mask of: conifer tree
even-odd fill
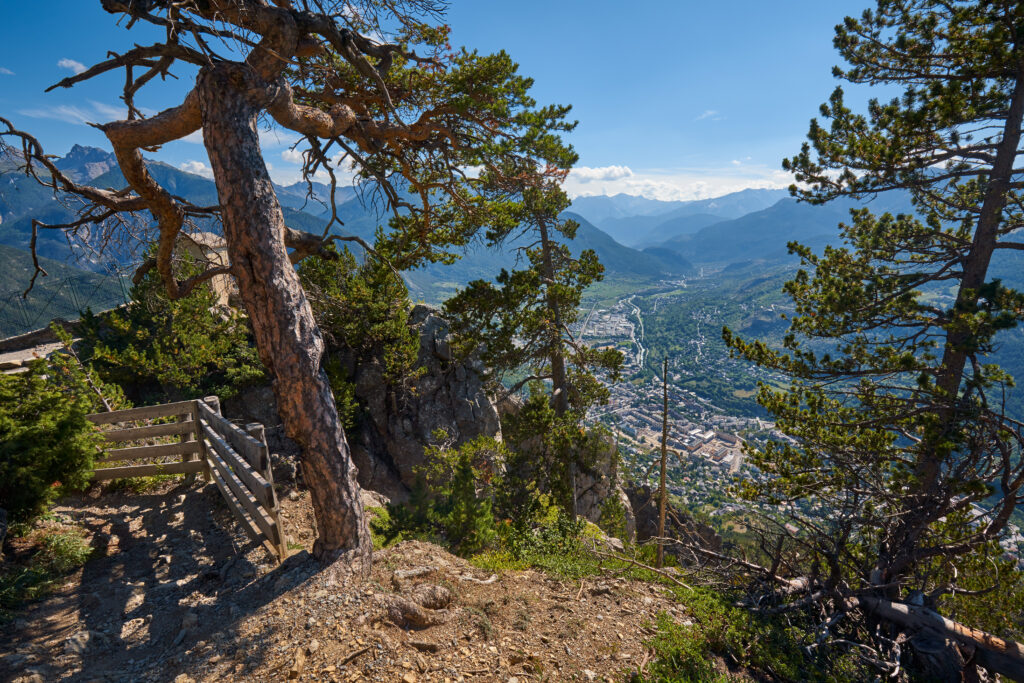
[[[798,244],[789,245],[804,266],[785,287],[797,310],[781,350],[723,333],[737,354],[790,376],[793,385],[785,392],[762,386],[758,397],[793,443],[772,442],[752,454],[754,464],[771,477],[748,488],[746,494],[771,503],[794,503],[788,527],[777,525],[792,552],[774,559],[772,575],[781,567],[810,576],[808,595],[788,588],[794,602],[831,604],[833,614],[859,607],[884,615],[895,600],[941,609],[944,597],[962,590],[968,564],[977,567],[976,553],[992,554],[990,582],[999,587],[998,545],[1015,506],[1024,500],[1024,468],[1021,463],[1022,422],[1003,411],[1003,397],[1014,381],[990,359],[1003,331],[1016,327],[1024,315],[1024,295],[991,276],[993,258],[1024,247],[1012,234],[1024,225],[1021,132],[1024,109],[1024,5],[1009,1],[878,0],[877,7],[836,27],[835,46],[848,64],[834,75],[852,83],[897,87],[902,93],[890,101],[871,100],[865,115],[852,111],[838,87],[810,126],[808,144],[783,166],[797,177],[791,192],[804,201],[821,204],[842,196],[866,199],[884,191],[906,192],[913,201],[914,215],[873,215],[869,209],[855,210],[841,230],[843,245],[817,254]]]
[[[307,181],[322,170],[331,176],[329,229],[336,225],[335,188],[338,169],[354,168],[364,198],[384,208],[390,217],[381,251],[399,268],[455,258],[452,248],[466,244],[483,225],[503,225],[516,210],[522,189],[571,165],[571,150],[560,141],[567,106],[538,107],[528,93],[532,84],[509,56],[451,49],[443,16],[446,3],[436,0],[223,0],[98,0],[97,4],[128,29],[148,26],[158,42],[131,47],[51,86],[67,88],[109,72],[123,72],[126,118],[97,125],[109,140],[128,187],[117,191],[80,184],[59,171],[35,137],[0,117],[0,138],[17,144],[24,171],[58,193],[73,195],[80,208],[77,220],[59,226],[34,222],[34,229],[61,229],[99,246],[136,236],[123,226],[155,229],[156,255],[143,267],[157,270],[171,299],[184,297],[209,278],[231,273],[253,330],[257,351],[272,380],[285,430],[300,446],[319,534],[314,551],[321,560],[366,569],[373,550],[348,445],[323,366],[324,342],[293,265],[309,255],[321,253],[338,235],[306,233],[287,225],[259,145],[258,120],[266,120],[298,137]],[[200,206],[173,194],[150,174],[142,153],[201,131],[219,196],[217,206]],[[230,261],[179,281],[171,268],[180,232],[212,219],[222,226]],[[150,116],[136,103],[139,93],[165,83],[171,75],[191,86],[180,104]],[[126,220],[124,214],[140,212],[138,221]]]
[[[581,423],[589,407],[607,400],[608,390],[593,372],[606,372],[611,380],[617,379],[622,361],[621,353],[613,349],[596,350],[587,346],[575,337],[570,327],[578,320],[581,297],[587,286],[602,279],[604,271],[593,250],[584,250],[574,258],[568,243],[574,238],[578,224],[559,215],[570,204],[558,181],[549,180],[533,186],[523,193],[523,202],[515,223],[490,228],[487,237],[491,245],[518,244],[524,268],[502,271],[494,281],[475,280],[445,303],[445,310],[452,319],[452,327],[463,350],[485,348],[482,359],[498,380],[520,374],[505,391],[508,396],[531,384],[536,387],[550,384],[549,411],[537,406],[522,413],[533,416],[532,434],[542,434],[549,466],[564,470],[558,488],[562,489],[567,510],[575,516],[575,472],[585,449]]]

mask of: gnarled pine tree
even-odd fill
[[[1012,380],[990,360],[1000,332],[1017,326],[1024,316],[1024,296],[989,276],[992,260],[999,251],[1024,249],[1012,234],[1024,225],[1021,130],[1024,113],[1024,5],[1009,1],[878,0],[877,9],[837,26],[835,45],[850,67],[834,73],[851,83],[898,86],[903,95],[888,102],[871,101],[866,116],[847,108],[841,87],[820,110],[828,126],[813,120],[802,153],[784,163],[801,184],[791,191],[806,202],[821,203],[843,196],[866,198],[887,190],[910,193],[916,215],[876,216],[866,209],[853,212],[851,223],[840,227],[845,245],[816,255],[804,246],[790,245],[805,267],[785,286],[797,309],[782,352],[725,333],[726,342],[740,355],[792,378],[789,392],[762,387],[758,398],[794,443],[772,443],[753,453],[753,462],[772,478],[746,492],[770,503],[796,503],[786,526],[777,526],[791,552],[776,555],[769,579],[783,571],[807,573],[802,591],[786,584],[789,605],[828,604],[826,630],[856,608],[911,626],[929,625],[979,652],[975,660],[1007,674],[1024,666],[1024,647],[943,627],[934,612],[945,596],[963,592],[964,569],[974,554],[994,551],[1016,505],[1024,499],[1023,424],[1003,411],[1003,392]]]
[[[487,56],[449,49],[447,27],[439,24],[443,3],[432,0],[100,0],[103,9],[133,25],[150,24],[165,34],[159,43],[131,48],[53,86],[64,88],[114,70],[124,70],[127,119],[97,125],[110,141],[128,187],[120,192],[72,182],[51,163],[36,139],[1,119],[0,137],[19,139],[26,172],[57,191],[83,200],[79,221],[53,227],[96,240],[97,227],[116,230],[123,212],[148,212],[158,232],[156,257],[142,268],[157,268],[171,297],[186,296],[196,285],[224,271],[233,275],[252,325],[259,354],[271,377],[286,431],[302,448],[305,481],[310,486],[319,534],[314,552],[326,561],[347,557],[366,567],[371,546],[349,450],[321,360],[324,344],[292,264],[313,252],[329,256],[323,247],[334,236],[303,233],[287,227],[260,149],[256,125],[261,115],[300,137],[306,178],[323,169],[332,175],[330,207],[334,224],[334,172],[339,164],[354,164],[361,189],[381,199],[392,217],[379,249],[397,268],[454,257],[447,248],[465,243],[481,225],[501,225],[525,183],[570,164],[573,154],[559,140],[567,107],[537,108],[527,92],[531,84],[504,53]],[[201,130],[220,198],[217,207],[199,207],[161,187],[148,171],[142,153]],[[195,220],[213,217],[222,224],[231,264],[212,267],[181,282],[171,270],[179,233]],[[146,118],[135,102],[140,90],[162,80],[173,70],[194,83],[181,104]]]
[[[575,338],[570,328],[578,320],[581,297],[587,286],[603,278],[603,268],[592,250],[584,250],[575,258],[566,242],[574,238],[578,223],[559,217],[570,201],[554,179],[541,182],[525,191],[513,223],[489,229],[487,237],[491,245],[519,243],[525,267],[513,271],[503,270],[493,282],[477,279],[446,302],[445,310],[452,318],[452,327],[465,349],[484,348],[483,360],[499,380],[513,373],[526,374],[505,391],[508,397],[529,383],[550,382],[551,390],[549,404],[551,415],[539,417],[546,426],[534,425],[531,433],[542,436],[549,461],[546,468],[565,470],[555,487],[564,490],[567,511],[576,518],[575,473],[583,446],[581,423],[589,407],[607,399],[608,390],[593,374],[594,370],[607,372],[612,379],[617,379],[622,362],[621,353],[613,349],[594,350]]]

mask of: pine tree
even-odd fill
[[[125,225],[154,226],[158,234],[156,256],[145,266],[158,271],[171,299],[185,297],[206,280],[229,272],[235,278],[261,360],[271,377],[285,431],[300,447],[319,532],[314,552],[321,560],[366,570],[372,548],[349,447],[323,365],[324,342],[293,264],[323,249],[339,235],[305,233],[288,226],[260,148],[257,122],[264,117],[299,137],[307,182],[322,170],[331,176],[329,230],[337,224],[335,197],[337,170],[353,168],[364,198],[391,215],[380,248],[396,267],[407,268],[428,261],[449,261],[485,225],[505,225],[520,205],[520,194],[541,178],[559,176],[572,162],[571,150],[561,142],[568,106],[539,107],[528,92],[533,82],[517,73],[518,65],[504,52],[486,55],[449,46],[450,28],[441,21],[447,4],[436,0],[216,0],[182,3],[170,0],[98,0],[100,6],[131,30],[155,26],[158,42],[118,53],[52,86],[68,88],[108,72],[124,70],[122,97],[127,118],[96,125],[110,141],[128,187],[121,192],[77,183],[57,169],[36,138],[0,117],[0,138],[18,143],[24,172],[55,191],[82,199],[77,219],[64,225],[33,224],[34,229],[60,229],[101,246],[125,239]],[[200,206],[173,194],[150,173],[142,153],[201,131],[219,197],[216,207]],[[222,226],[230,264],[213,266],[181,281],[172,270],[179,232],[211,218]],[[148,117],[134,104],[139,93],[164,83],[168,74],[183,78],[191,87],[180,103]],[[146,213],[134,223],[123,214]]]
[[[790,189],[801,200],[820,204],[843,196],[867,199],[883,191],[906,192],[913,201],[914,215],[873,215],[869,209],[856,210],[840,231],[844,244],[818,255],[798,243],[790,246],[804,266],[785,287],[797,310],[781,351],[724,332],[726,341],[739,355],[790,376],[793,386],[786,392],[762,386],[758,397],[793,443],[772,442],[752,454],[754,464],[770,477],[745,492],[767,503],[796,503],[787,520],[796,533],[777,527],[791,551],[772,565],[808,573],[819,603],[830,602],[837,612],[921,596],[926,606],[942,606],[942,596],[958,592],[976,553],[992,553],[996,568],[1009,569],[995,548],[1016,505],[1024,499],[1024,468],[1021,463],[1022,424],[1003,410],[1003,395],[1014,381],[990,360],[1001,332],[1016,327],[1024,315],[1024,296],[991,276],[992,258],[1002,250],[1022,250],[1011,234],[1024,225],[1021,169],[1017,166],[1024,112],[1024,5],[1007,1],[878,0],[877,9],[836,27],[835,47],[850,66],[835,69],[836,76],[853,83],[901,88],[901,95],[887,102],[871,100],[865,115],[846,107],[842,87],[820,108],[827,125],[814,120],[801,154],[783,162],[800,183]],[[987,577],[998,586],[999,571]]]
[[[502,392],[508,397],[528,385],[550,384],[550,413],[537,406],[521,411],[520,418],[531,421],[521,431],[543,436],[540,446],[548,466],[563,472],[558,487],[568,512],[575,516],[575,472],[587,450],[582,421],[589,407],[607,400],[608,390],[593,372],[604,372],[613,381],[618,378],[623,356],[614,349],[595,350],[575,338],[570,328],[578,319],[582,294],[589,285],[602,279],[604,271],[593,250],[584,250],[574,258],[567,243],[574,238],[578,224],[559,215],[570,203],[557,182],[542,182],[523,193],[524,201],[515,223],[490,228],[487,236],[491,244],[522,243],[523,269],[502,271],[494,281],[475,280],[444,304],[463,352],[483,347],[482,359],[497,380],[523,374]]]

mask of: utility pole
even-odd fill
[[[663,566],[665,525],[667,500],[666,479],[667,456],[668,414],[668,397],[667,384],[668,362],[667,356],[663,363],[663,425],[661,445],[661,457],[659,499],[658,548],[656,565],[659,569]]]

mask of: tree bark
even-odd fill
[[[372,548],[353,463],[326,374],[320,366],[325,344],[286,248],[284,218],[260,149],[257,131],[257,114],[265,103],[250,101],[259,95],[246,89],[238,71],[250,67],[222,65],[204,68],[197,79],[204,139],[215,178],[223,220],[223,231],[239,291],[253,327],[259,355],[273,378],[273,387],[287,435],[302,447],[303,476],[310,489],[319,532],[313,553],[325,562],[343,557],[368,569]]]
[[[552,383],[552,405],[558,418],[562,417],[569,411],[569,391],[566,366],[561,344],[563,323],[559,303],[554,292],[555,271],[552,253],[554,246],[551,241],[547,223],[542,220],[539,224],[543,271],[548,312],[551,317],[549,342]],[[578,516],[578,504],[576,492],[577,464],[575,453],[570,453],[566,470],[571,519],[576,520]]]
[[[668,369],[668,361],[666,356],[663,365],[663,426],[661,444],[660,479],[659,494],[659,513],[657,559],[656,565],[659,569],[663,566],[665,527],[665,523],[667,503],[666,474],[667,466],[668,405],[667,377]]]

